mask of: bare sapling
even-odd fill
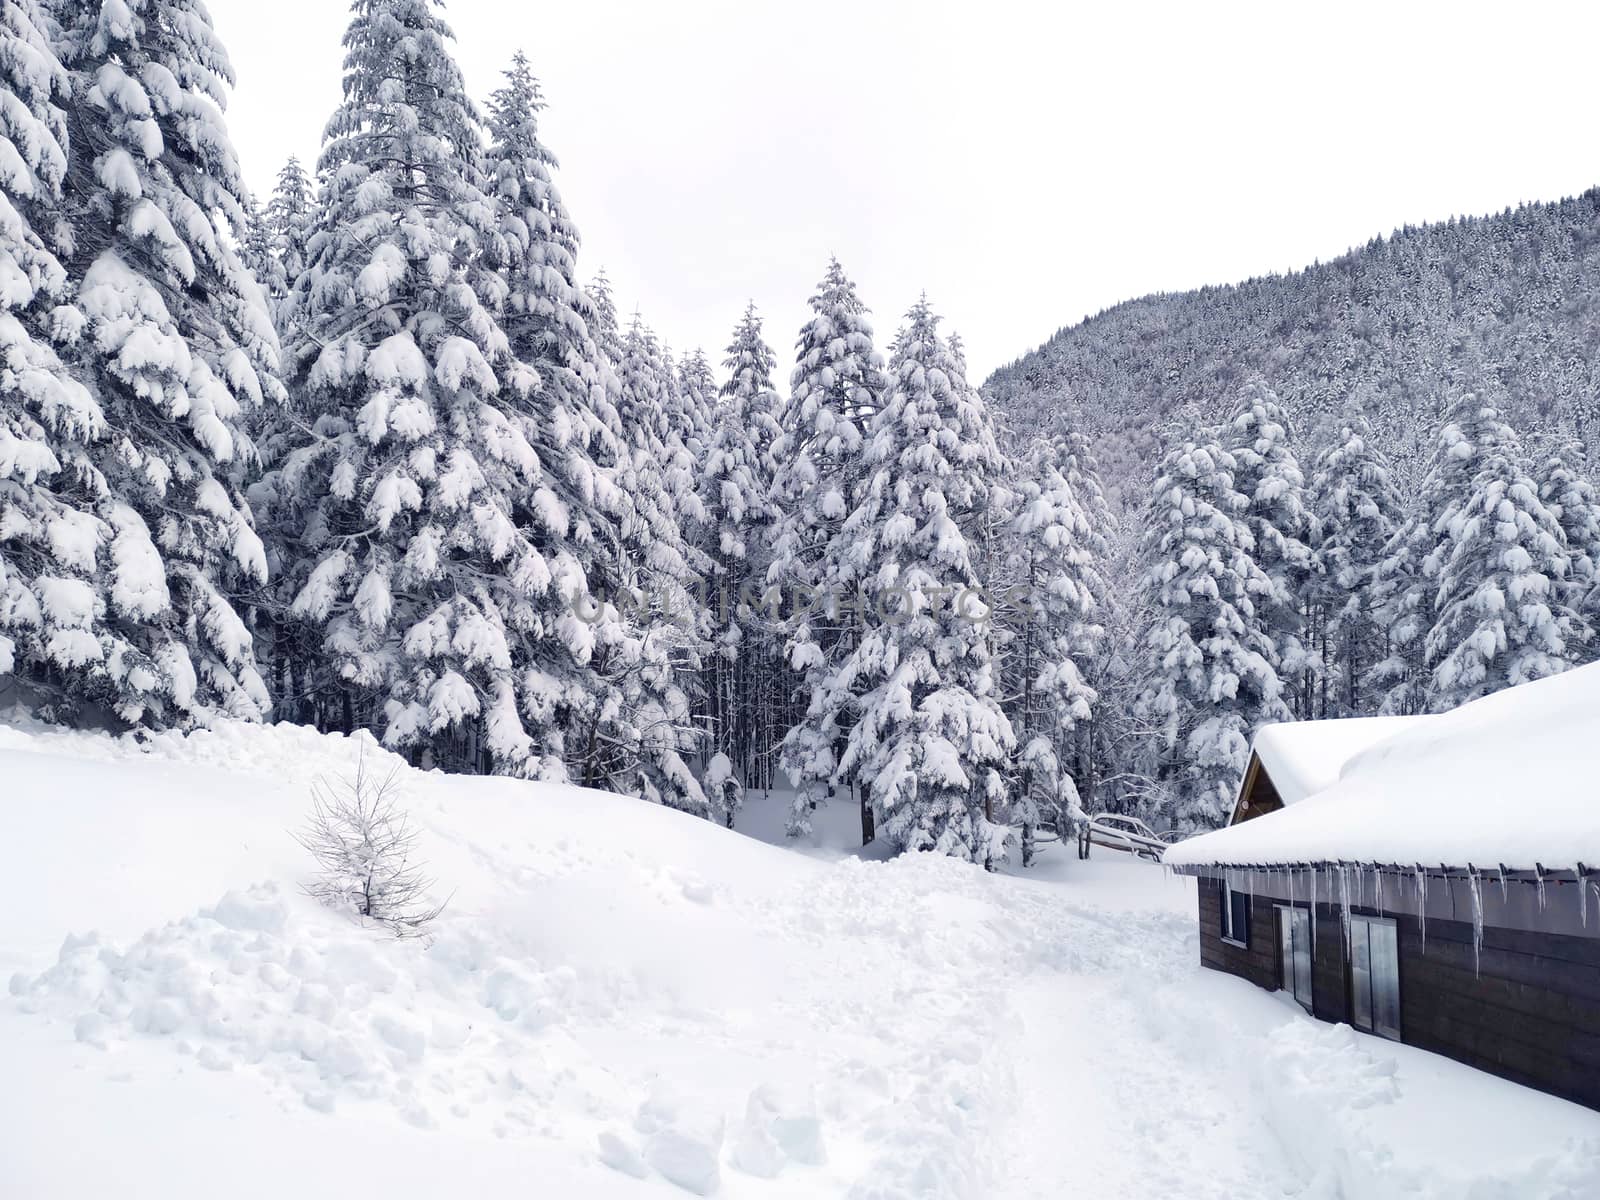
[[[368,771],[362,758],[353,779],[345,778],[333,784],[320,780],[312,788],[313,810],[306,828],[294,836],[315,858],[320,870],[305,886],[307,893],[325,905],[384,926],[399,936],[420,935],[446,906],[429,899],[435,880],[426,873],[417,856],[417,832],[398,803],[397,770],[378,780]]]

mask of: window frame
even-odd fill
[[[1250,941],[1250,893],[1237,891],[1231,888],[1227,881],[1222,880],[1221,928],[1221,939],[1224,943],[1238,947],[1248,949]],[[1242,931],[1235,928],[1234,897],[1239,897],[1242,902]]]
[[[1279,989],[1287,994],[1308,1013],[1314,1014],[1316,965],[1312,924],[1315,920],[1315,914],[1310,905],[1281,903],[1274,906],[1276,922],[1276,949]],[[1295,925],[1303,921],[1305,958],[1304,998],[1300,995],[1298,963],[1295,953]],[[1285,945],[1287,936],[1287,954]]]
[[[1347,949],[1346,976],[1349,994],[1349,1016],[1352,1027],[1367,1034],[1398,1042],[1403,1042],[1398,924],[1394,918],[1370,914],[1350,913],[1350,943]],[[1380,972],[1374,969],[1375,961],[1372,951],[1371,931],[1375,926],[1392,931],[1389,938],[1394,950],[1393,958],[1385,963],[1393,968],[1392,991],[1392,1009],[1395,1024],[1380,1027],[1378,1021],[1380,985]],[[1361,1020],[1359,1003],[1360,987],[1357,965],[1358,945],[1365,950],[1366,1008],[1365,1024]]]

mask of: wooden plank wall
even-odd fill
[[[1426,927],[1426,944],[1416,921],[1398,920],[1403,1041],[1595,1108],[1600,1108],[1600,939],[1485,928],[1481,953],[1475,969],[1471,923],[1430,920]]]
[[[1276,989],[1279,981],[1273,900],[1267,897],[1251,896],[1249,947],[1237,946],[1222,940],[1223,882],[1217,879],[1199,878],[1198,882],[1201,962],[1205,966],[1239,976],[1269,990]]]
[[[1345,955],[1343,920],[1339,908],[1331,905],[1317,905],[1315,913],[1315,931],[1313,973],[1313,994],[1314,1016],[1331,1022],[1348,1022],[1351,1017]]]

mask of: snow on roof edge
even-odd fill
[[[1524,870],[1600,865],[1600,662],[1487,696],[1450,712],[1417,720],[1350,756],[1333,785],[1279,811],[1177,843],[1163,859],[1172,868],[1353,862],[1445,866],[1492,865]]]
[[[1425,716],[1355,718],[1275,723],[1260,728],[1251,747],[1285,805],[1295,804],[1336,784],[1349,762],[1364,751],[1428,717]]]

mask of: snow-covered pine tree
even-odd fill
[[[65,117],[58,104],[70,98],[68,77],[51,50],[36,0],[0,0],[0,688],[10,694],[17,678],[47,706],[70,705],[99,686],[106,658],[93,618],[108,598],[97,595],[101,553],[115,532],[94,511],[108,491],[90,456],[91,444],[106,434],[105,414],[59,359],[55,342],[75,338],[83,316],[68,306],[69,282],[57,254],[70,248],[72,238],[60,212],[62,184],[67,171]]]
[[[601,600],[616,597],[622,576],[620,528],[630,502],[616,483],[615,470],[625,457],[616,402],[620,384],[589,331],[595,307],[576,280],[577,231],[551,178],[557,160],[540,139],[537,119],[545,104],[525,56],[518,52],[489,105],[491,195],[497,207],[501,237],[490,244],[491,258],[508,286],[501,317],[513,357],[536,372],[539,384],[526,395],[506,397],[506,405],[540,460],[539,478],[514,502],[514,517],[548,563],[553,586],[536,601],[538,615],[521,642],[525,705],[529,716],[557,728],[561,755],[570,760],[587,741],[589,728],[613,691],[596,669],[596,646],[616,648],[633,636],[624,628],[612,628],[616,610],[601,608]],[[573,772],[583,774],[586,765],[574,761]]]
[[[607,274],[602,267],[585,289],[593,313],[588,323],[590,332],[605,361],[615,373],[619,373],[623,357],[622,333],[614,297],[614,291]]]
[[[515,359],[495,316],[508,287],[481,252],[499,233],[496,211],[473,181],[481,176],[479,125],[450,48],[451,32],[429,0],[356,0],[347,32],[343,101],[329,122],[319,170],[326,181],[322,209],[289,310],[298,386],[311,413],[308,436],[284,456],[260,491],[284,562],[290,613],[320,636],[320,654],[297,665],[297,689],[321,697],[320,722],[374,727],[386,744],[450,769],[529,775],[558,772],[559,730],[541,709],[542,680],[531,697],[517,663],[520,642],[549,618],[557,583],[550,561],[519,524],[517,506],[537,495],[542,465],[514,408],[540,385],[535,371]]]
[[[1108,585],[1097,623],[1105,630],[1096,652],[1078,660],[1099,698],[1089,726],[1080,740],[1074,779],[1085,811],[1126,813],[1162,822],[1172,794],[1151,768],[1150,748],[1162,733],[1163,721],[1141,710],[1138,701],[1165,673],[1164,665],[1146,652],[1142,640],[1153,625],[1156,596],[1144,586],[1143,545],[1135,520],[1113,522],[1108,531],[1104,573]]]
[[[1373,591],[1376,619],[1383,632],[1383,653],[1367,673],[1364,686],[1382,715],[1413,715],[1429,711],[1429,678],[1426,663],[1426,640],[1435,618],[1436,589],[1423,568],[1439,539],[1433,531],[1431,513],[1436,506],[1427,498],[1438,493],[1430,473],[1428,486],[1383,549],[1374,570]]]
[[[263,292],[274,306],[288,294],[288,279],[275,253],[269,218],[252,196],[246,203],[246,224],[240,242],[240,250],[245,263]]]
[[[1223,823],[1248,762],[1251,739],[1261,724],[1290,718],[1275,665],[1275,649],[1255,605],[1258,597],[1276,598],[1277,588],[1252,558],[1254,543],[1247,519],[1251,501],[1234,486],[1235,459],[1212,434],[1177,445],[1164,458],[1147,512],[1143,554],[1151,625],[1140,639],[1149,670],[1135,710],[1155,731],[1148,767],[1170,798],[1162,816],[1176,828],[1202,829]]]
[[[1128,613],[1128,601],[1109,581],[1118,563],[1117,544],[1125,543],[1130,564],[1137,556],[1136,539],[1124,534],[1103,489],[1099,467],[1087,436],[1080,429],[1065,432],[1059,468],[1086,522],[1084,544],[1091,567],[1079,580],[1094,602],[1095,620],[1080,625],[1072,654],[1089,685],[1101,696],[1101,703],[1093,707],[1089,724],[1078,723],[1074,760],[1069,764],[1081,799],[1086,804],[1094,795],[1100,779],[1118,770],[1117,757],[1111,750],[1116,734],[1114,719],[1120,715],[1109,711],[1106,701],[1108,686],[1114,693],[1118,676],[1126,677],[1128,642],[1111,637],[1111,631],[1136,624]]]
[[[505,84],[490,97],[488,126],[492,141],[489,169],[492,194],[500,205],[503,243],[496,248],[508,286],[503,323],[515,356],[535,369],[540,378],[538,420],[552,429],[541,432],[543,453],[561,455],[591,452],[606,463],[616,455],[615,382],[607,379],[607,361],[590,328],[597,317],[595,304],[577,282],[576,261],[579,236],[550,175],[557,160],[540,139],[537,119],[545,104],[526,57],[518,51],[505,75]],[[591,464],[581,456],[571,466],[577,476],[590,476]],[[579,491],[590,491],[591,483],[576,478],[571,485]]]
[[[222,116],[232,71],[203,7],[193,0],[110,1],[53,8],[50,26],[35,4],[4,4],[3,191],[0,238],[8,266],[0,292],[5,413],[0,429],[0,511],[0,639],[16,644],[0,656],[31,687],[47,693],[59,713],[162,727],[229,715],[257,720],[270,709],[250,634],[233,598],[265,578],[265,555],[238,487],[256,464],[246,415],[281,398],[277,343],[264,298],[234,246],[247,229],[245,189]],[[49,27],[59,62],[42,34]]]
[[[800,701],[783,741],[782,764],[797,792],[788,826],[792,837],[810,833],[811,814],[842,782],[835,779],[837,761],[849,723],[852,698],[837,676],[859,636],[859,608],[839,601],[855,597],[857,560],[849,554],[842,531],[854,506],[864,469],[864,433],[882,402],[887,380],[866,307],[835,258],[810,301],[812,315],[800,331],[784,427],[774,447],[773,505],[778,515],[766,580],[778,598],[784,626],[786,664],[796,673]]]
[[[615,605],[620,608],[627,635],[602,647],[597,664],[616,701],[595,714],[585,769],[586,782],[636,794],[697,815],[717,816],[682,756],[700,750],[689,701],[679,681],[698,670],[702,646],[693,596],[699,582],[694,551],[685,541],[681,506],[694,501],[692,488],[683,498],[675,494],[672,479],[682,472],[683,447],[668,432],[664,401],[666,370],[656,338],[636,314],[625,337],[618,340],[622,458],[617,470],[617,485],[624,499]],[[603,335],[613,325],[614,311],[602,278],[596,310]]]
[[[693,591],[705,565],[703,555],[688,541],[688,531],[705,521],[694,483],[695,464],[689,462],[669,412],[671,375],[657,337],[637,313],[620,343],[618,415],[627,459],[621,484],[623,494],[631,499],[635,519],[632,533],[642,557],[633,584],[651,589],[675,623],[689,625],[689,594]]]
[[[775,382],[776,355],[763,339],[761,319],[752,300],[747,307],[723,365],[730,371],[717,407],[740,403],[750,415],[750,434],[760,468],[759,493],[766,512],[765,525],[754,542],[758,550],[743,589],[753,597],[761,595],[770,557],[773,522],[776,514],[769,501],[776,468],[774,450],[779,437],[784,404]],[[750,787],[772,787],[777,766],[778,748],[787,725],[786,681],[783,670],[782,643],[773,609],[751,605],[747,619],[756,636],[748,640],[739,665],[742,692],[749,697],[753,714],[748,724],[752,744],[745,754],[745,780]]]
[[[1587,457],[1580,439],[1558,434],[1545,446],[1534,473],[1541,500],[1556,517],[1564,533],[1571,565],[1566,585],[1566,602],[1584,623],[1585,649],[1569,645],[1569,652],[1586,662],[1600,655],[1600,501],[1590,477]]]
[[[937,331],[938,320],[924,298],[911,309],[890,363],[890,387],[875,419],[866,451],[869,474],[845,530],[864,550],[865,629],[840,673],[845,685],[858,691],[858,719],[848,732],[838,774],[868,786],[878,829],[897,849],[933,851],[990,866],[1002,856],[1006,830],[992,819],[1005,798],[1003,771],[1015,737],[997,699],[975,550],[964,530],[983,523],[1001,461],[987,413],[976,393],[958,377],[957,361]]]
[[[297,157],[291,156],[279,171],[271,198],[264,214],[273,252],[284,274],[286,290],[292,290],[308,262],[307,243],[313,228],[315,213],[315,200],[312,188]]]
[[[652,366],[656,373],[660,410],[657,433],[665,450],[663,477],[671,496],[685,547],[685,558],[695,578],[704,579],[710,567],[692,532],[703,527],[708,519],[701,498],[700,474],[707,443],[695,441],[693,417],[681,392],[681,377],[671,347],[660,343]]]
[[[1243,515],[1253,543],[1252,557],[1271,585],[1271,590],[1255,597],[1256,620],[1271,641],[1271,660],[1285,687],[1285,698],[1297,718],[1313,717],[1320,660],[1308,646],[1304,606],[1310,578],[1313,519],[1306,501],[1303,475],[1295,454],[1289,420],[1276,395],[1257,377],[1243,386],[1222,434],[1222,446],[1232,456],[1234,486],[1249,502]]]
[[[1018,742],[1011,823],[1021,825],[1023,866],[1032,865],[1035,828],[1042,822],[1064,834],[1080,806],[1072,769],[1079,729],[1091,719],[1097,696],[1079,668],[1078,655],[1095,648],[1101,632],[1095,623],[1099,594],[1104,587],[1092,549],[1095,535],[1062,469],[1073,455],[1067,436],[1035,439],[1020,462],[1015,512],[1006,531],[1006,581],[1019,594],[1007,606],[1007,708]]]
[[[751,437],[761,458],[764,484],[769,487],[775,467],[773,456],[774,447],[781,430],[783,403],[774,385],[777,362],[775,353],[764,341],[762,318],[751,300],[736,327],[723,364],[729,375],[721,390],[722,404],[734,403],[749,414]]]
[[[1385,652],[1368,673],[1366,687],[1382,715],[1412,715],[1430,711],[1433,705],[1431,671],[1428,660],[1428,640],[1437,618],[1439,553],[1447,537],[1442,521],[1452,502],[1471,493],[1477,453],[1448,419],[1436,431],[1433,453],[1420,491],[1383,551],[1375,570],[1373,587],[1378,620],[1384,632]]]
[[[732,375],[720,396],[699,473],[700,518],[695,522],[698,546],[705,559],[710,641],[703,665],[701,686],[712,749],[732,762],[737,778],[747,787],[765,783],[766,707],[760,689],[772,672],[764,661],[768,648],[767,625],[759,606],[774,513],[770,505],[767,449],[771,441],[771,351],[761,339],[759,318],[751,305],[735,332],[726,363]]]
[[[1424,564],[1425,575],[1437,583],[1437,615],[1426,642],[1433,710],[1443,711],[1504,688],[1556,674],[1570,667],[1581,652],[1582,629],[1568,603],[1569,554],[1559,518],[1539,499],[1538,488],[1526,469],[1521,442],[1493,405],[1469,393],[1453,406],[1442,436],[1443,456],[1470,469],[1470,487],[1452,494],[1432,525],[1442,539]]]
[[[698,750],[701,739],[693,726],[690,703],[679,683],[682,632],[679,623],[651,609],[648,592],[625,586],[594,620],[612,635],[598,638],[593,663],[606,688],[595,708],[582,714],[587,722],[583,736],[572,745],[573,778],[584,786],[604,788],[705,817],[721,818],[721,810],[714,808],[684,758]],[[626,545],[628,555],[639,553],[637,542]],[[728,792],[721,788],[714,799],[723,798]]]
[[[665,368],[653,335],[637,320],[625,343],[619,332],[611,288],[602,271],[587,291],[576,280],[577,231],[551,178],[557,161],[539,137],[540,89],[523,54],[518,53],[490,105],[490,179],[500,215],[501,241],[490,245],[508,283],[503,319],[514,356],[534,367],[541,385],[514,403],[559,510],[532,496],[533,506],[518,515],[566,580],[559,603],[581,614],[591,645],[569,644],[566,615],[536,627],[523,643],[533,664],[525,676],[526,694],[564,733],[569,775],[587,786],[606,787],[705,815],[709,806],[680,754],[693,745],[688,704],[677,681],[683,657],[695,649],[687,590],[694,577],[682,540],[670,481],[690,477],[684,454],[660,441],[659,402]],[[565,515],[565,534],[546,519],[557,512]]]
[[[1393,482],[1390,464],[1375,440],[1362,403],[1354,397],[1347,404],[1334,437],[1317,461],[1311,488],[1312,505],[1319,532],[1311,571],[1312,605],[1322,642],[1321,701],[1317,716],[1365,716],[1369,709],[1364,683],[1370,668],[1386,654],[1385,636],[1378,615],[1377,577],[1386,551],[1403,519],[1403,501]]]
[[[1060,468],[1072,493],[1088,523],[1092,550],[1097,561],[1105,562],[1110,532],[1118,523],[1106,496],[1098,463],[1088,436],[1079,430],[1070,430],[1065,435]]]
[[[705,448],[709,443],[715,420],[715,408],[719,390],[710,363],[701,349],[694,349],[678,366],[677,387],[678,409],[677,420],[687,449],[697,463],[701,461]]]

